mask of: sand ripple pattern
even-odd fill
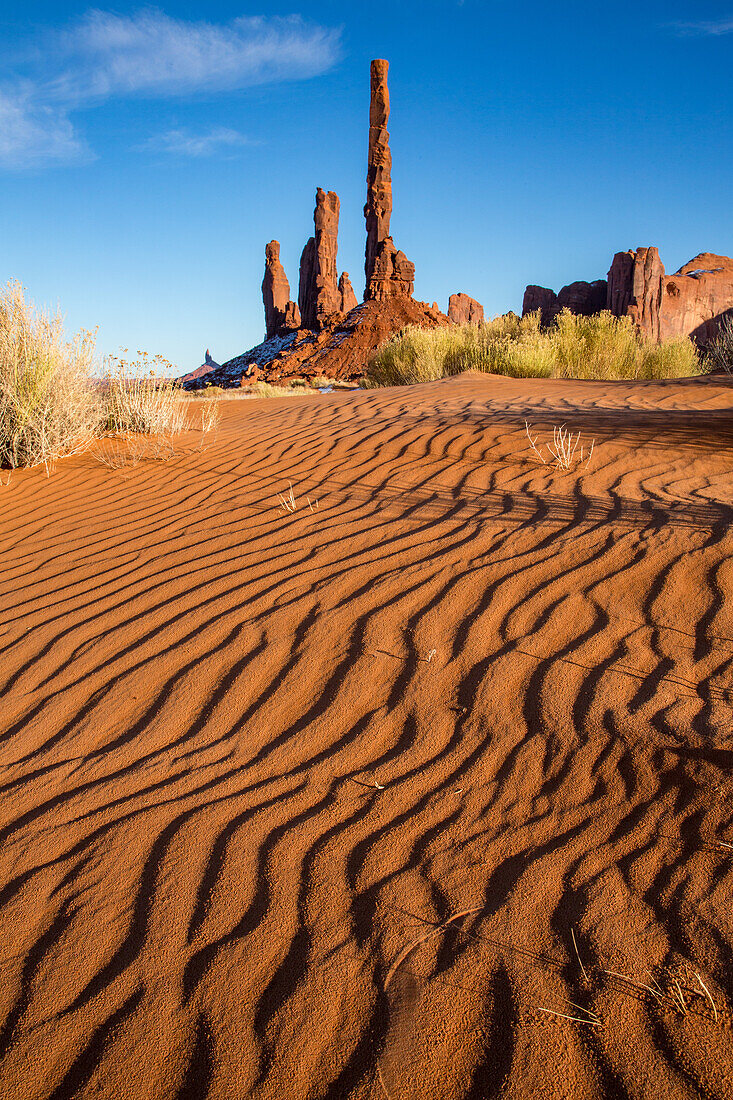
[[[264,402],[228,401],[216,444],[162,464],[110,471],[89,455],[63,464],[51,479],[29,471],[0,490],[0,1095],[17,1100],[299,1098],[729,1097],[733,1067],[729,1007],[733,985],[733,797],[733,602],[733,386],[726,379],[652,385],[533,383],[470,377],[421,387]],[[537,465],[526,446],[525,416],[541,434],[562,421],[597,442],[591,469],[567,474]],[[716,1006],[689,991],[686,1015],[605,972],[644,976],[676,974],[684,990],[701,974]],[[597,1015],[601,1026],[563,1020],[540,1009],[567,1011],[570,1002]],[[276,497],[291,481],[298,508],[285,514]]]

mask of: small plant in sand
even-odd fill
[[[83,330],[67,341],[64,337],[61,313],[49,314],[26,299],[24,290],[19,282],[12,281],[0,289],[0,467],[12,468],[45,464],[47,471],[61,457],[85,449],[99,432],[100,396],[95,392],[91,378],[96,334]]]
[[[278,496],[280,502],[280,506],[286,513],[291,514],[295,512],[298,508],[298,503],[294,495],[292,484],[289,481],[289,489],[287,493],[279,493]],[[306,499],[310,512],[313,513],[319,510],[319,502],[317,499],[312,502],[309,496]]]
[[[130,362],[117,357],[109,357],[105,381],[106,417],[105,429],[118,433],[130,432],[149,435],[168,436],[181,432],[186,426],[186,405],[181,399],[180,385],[165,378],[165,372],[171,370],[172,364],[160,355],[152,357],[139,351],[138,358]]]
[[[107,373],[104,386],[105,400],[105,430],[109,438],[99,454],[100,461],[113,468],[136,465],[142,460],[167,461],[179,455],[176,437],[186,430],[197,430],[199,425],[189,420],[189,403],[178,383],[170,381],[163,373],[171,370],[172,364],[160,355],[152,357],[144,352],[138,352],[138,358],[131,363],[113,356],[107,362]],[[203,448],[205,436],[215,431],[220,415],[219,402],[210,399],[199,406],[201,439],[199,449]]]
[[[568,471],[577,466],[584,464],[587,469],[594,451],[595,439],[591,441],[590,447],[586,456],[585,445],[581,445],[578,452],[581,436],[580,430],[574,434],[563,425],[553,427],[553,440],[544,444],[547,451],[547,458],[541,451],[542,445],[538,446],[538,436],[533,437],[531,433],[532,425],[525,420],[525,430],[531,449],[535,456],[543,465],[550,464],[557,469]]]

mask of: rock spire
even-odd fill
[[[280,243],[274,239],[265,246],[266,265],[262,286],[267,338],[274,336],[284,325],[286,312],[290,297],[290,289],[284,268],[280,261]]]
[[[316,194],[316,205],[314,213],[315,235],[315,327],[320,329],[329,317],[340,310],[340,296],[338,288],[337,254],[338,250],[338,230],[340,206],[338,195],[334,191],[325,192],[322,188],[318,188]]]
[[[411,297],[414,289],[414,266],[401,251],[396,250],[390,234],[390,222],[392,207],[391,156],[387,126],[390,112],[388,82],[389,61],[376,59],[371,62],[371,88],[369,130],[367,185],[367,200],[364,208],[367,236],[365,256],[366,300],[383,300],[390,297],[407,295]]]
[[[339,281],[338,288],[340,299],[340,311],[346,315],[357,306],[358,302],[347,272],[342,272]]]
[[[309,239],[302,253],[300,264],[299,301],[302,325],[318,332],[334,313],[340,312],[342,295],[339,288],[337,267],[338,229],[340,202],[337,193],[317,188],[314,214],[315,236]]]

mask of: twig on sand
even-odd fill
[[[589,984],[588,975],[581,959],[575,935],[572,925],[570,930],[575,952],[585,983]]]
[[[676,977],[668,976],[668,988],[666,992],[655,978],[650,974],[651,986],[630,977],[610,970],[603,972],[637,989],[650,994],[660,1007],[671,1007],[684,1016],[688,1016],[692,1006],[685,997],[682,985]],[[717,1009],[709,989],[698,972],[693,970],[696,979],[702,991],[699,995],[695,990],[686,989],[689,998],[694,994],[701,997],[711,1005],[714,1021],[718,1023],[718,1016]]]
[[[546,464],[547,460],[543,457],[536,444],[537,444],[538,435],[533,439],[530,432],[531,426],[525,418],[525,429],[531,448],[535,455],[542,464]]]
[[[385,786],[378,783],[376,781],[372,783],[351,777],[349,777],[351,781],[361,786],[380,791],[386,789]]]
[[[573,1015],[546,1008],[536,1005],[538,1011],[561,1018],[593,1026],[601,1026],[602,1022],[600,1018],[592,1011],[582,1006],[568,1000],[570,1006],[586,1015],[582,1016]]]
[[[718,1015],[716,1007],[707,985],[703,981],[698,971],[695,971],[695,976],[710,1004],[714,1015],[714,1021],[718,1023]]]
[[[553,441],[545,444],[546,448],[555,468],[568,471],[576,464],[584,463],[587,470],[594,450],[595,439],[591,443],[589,454],[585,456],[584,445],[580,447],[580,453],[575,457],[581,437],[581,431],[574,433],[563,425],[553,427]],[[537,444],[538,436],[532,437],[531,432],[532,425],[525,418],[525,431],[533,453],[544,466],[549,461],[542,454]]]

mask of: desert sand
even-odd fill
[[[55,472],[19,471],[0,492],[0,786],[0,1093],[5,1100],[264,1098],[727,1097],[733,1094],[733,734],[733,530],[733,381],[723,377],[658,384],[535,382],[469,375],[428,385],[256,402],[223,399],[219,437],[203,449],[186,436],[175,459],[109,470],[93,452],[61,462]],[[526,442],[525,417],[543,440],[563,421],[596,446],[589,468],[563,472],[537,463]],[[297,509],[287,513],[277,498],[291,482]]]

